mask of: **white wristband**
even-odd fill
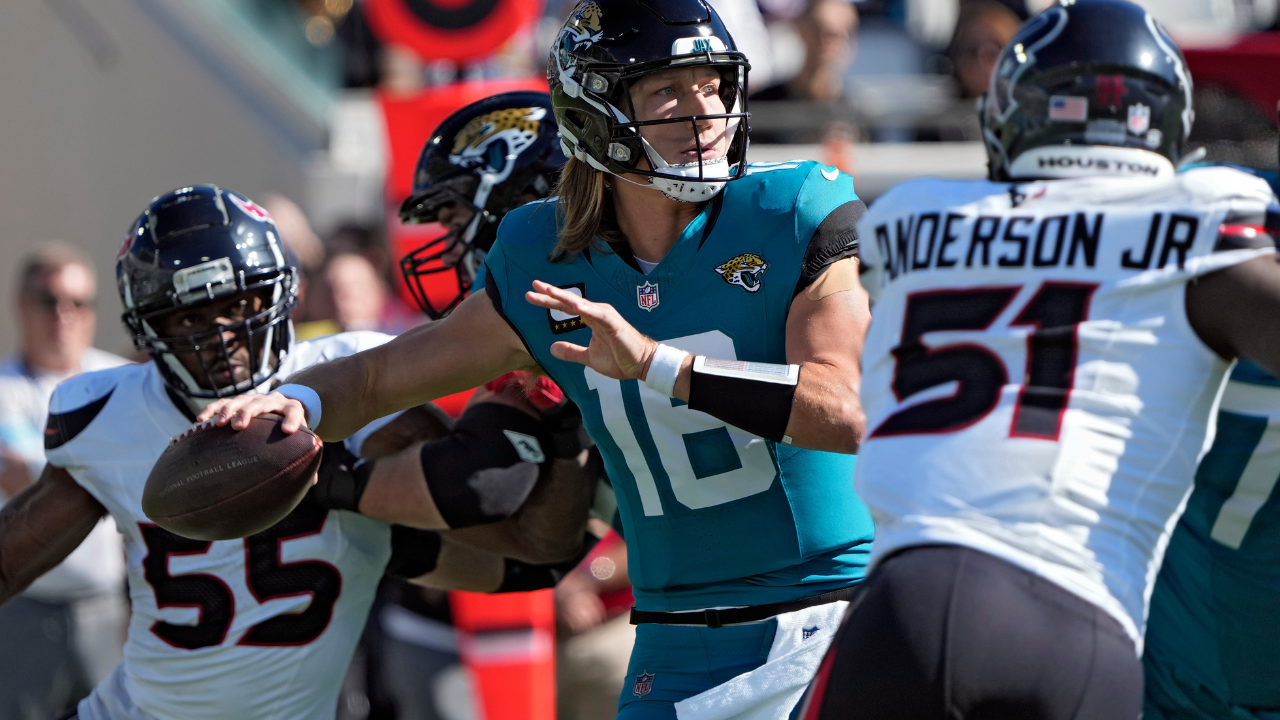
[[[312,429],[316,428],[321,421],[322,413],[322,404],[319,396],[312,388],[298,384],[284,384],[274,390],[286,397],[299,401],[303,405],[306,416],[307,426]]]
[[[683,361],[691,353],[663,344],[659,344],[652,358],[644,383],[652,389],[667,397],[675,397],[675,386]]]

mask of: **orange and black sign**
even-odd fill
[[[491,55],[518,31],[527,26],[540,16],[543,8],[543,0],[366,0],[363,6],[367,19],[381,42],[405,45],[426,59],[446,59],[463,62]]]

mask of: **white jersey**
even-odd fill
[[[856,472],[856,490],[871,508],[877,527],[872,563],[908,546],[956,543],[978,549],[1045,577],[1106,610],[1126,628],[1140,652],[1148,602],[1169,535],[1185,503],[1199,459],[1212,441],[1212,419],[1228,364],[1201,342],[1185,315],[1185,284],[1197,276],[1275,252],[1269,237],[1254,231],[1273,195],[1263,181],[1227,167],[1204,167],[1159,180],[1097,178],[1020,183],[926,180],[903,183],[881,197],[858,225],[866,287],[876,304],[863,356],[862,396],[868,428]]]
[[[62,468],[109,510],[124,537],[132,614],[121,666],[78,706],[80,720],[310,720],[335,717],[338,692],[391,551],[388,525],[350,512],[327,511],[305,503],[273,528],[242,540],[207,542],[183,538],[157,527],[141,512],[141,495],[150,470],[171,439],[193,424],[168,395],[154,362],[83,374],[60,385],[51,400],[49,463]],[[281,365],[280,377],[314,364],[380,344],[390,337],[374,333],[349,333],[297,344]]]

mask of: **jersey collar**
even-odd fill
[[[668,296],[684,283],[694,267],[694,257],[714,227],[724,193],[722,192],[704,207],[700,213],[686,226],[672,248],[653,270],[647,275],[641,272],[628,245],[612,246],[613,252],[596,252],[591,254],[590,262],[600,276],[627,300],[626,308],[634,307],[636,303],[636,288],[645,284],[655,284],[660,288],[659,292],[668,292]],[[651,313],[655,318],[675,303],[665,306],[660,303]]]

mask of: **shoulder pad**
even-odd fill
[[[1266,180],[1251,173],[1232,167],[1220,165],[1194,167],[1179,173],[1177,177],[1185,189],[1197,197],[1207,201],[1223,201],[1234,198],[1243,198],[1257,201],[1263,205],[1274,202],[1274,194]]]
[[[558,229],[558,196],[545,200],[537,200],[513,209],[504,216],[498,228],[498,242],[508,249],[533,249],[545,255],[555,246]]]
[[[1244,208],[1233,208],[1219,227],[1219,234],[1214,247],[1214,252],[1243,249],[1259,249],[1280,246],[1280,206],[1273,205],[1268,207]]]
[[[123,368],[84,373],[60,384],[55,390],[50,402],[50,410],[44,436],[44,446],[46,450],[53,450],[72,440],[88,427],[109,401],[119,381],[120,370],[129,370],[139,366],[124,366]]]
[[[919,212],[924,208],[930,209],[952,205],[964,205],[992,195],[1006,196],[1009,185],[995,183],[985,180],[954,180],[934,178],[918,178],[897,183],[872,202],[863,222],[874,222],[884,215],[891,215],[904,210]]]
[[[351,331],[323,337],[297,343],[292,350],[281,373],[286,376],[302,369],[322,362],[352,355],[362,351],[385,343],[393,338],[393,336],[371,331]]]

